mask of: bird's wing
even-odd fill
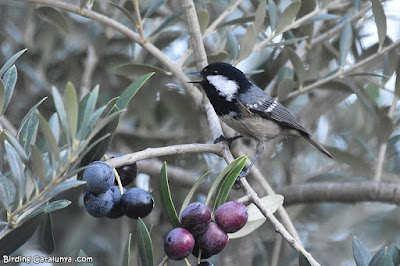
[[[246,108],[250,112],[259,116],[266,119],[272,120],[283,126],[295,129],[301,132],[308,134],[304,128],[298,123],[291,112],[278,102],[272,98],[257,86],[253,85],[250,89],[252,93],[247,93],[239,95],[238,99],[242,106]]]

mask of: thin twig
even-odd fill
[[[362,182],[324,183],[313,183],[299,184],[281,187],[276,189],[277,193],[278,193],[285,197],[284,204],[286,206],[297,204],[317,203],[324,202],[358,203],[359,202],[382,202],[392,204],[400,205],[400,185],[395,183],[378,182],[370,181],[364,181]]]
[[[80,93],[80,99],[82,99],[90,90],[92,78],[93,73],[96,67],[98,60],[95,50],[94,45],[90,44],[88,47],[87,51],[87,55],[84,64],[84,68],[82,76],[82,81]]]
[[[288,95],[287,99],[289,100],[303,94],[307,93],[312,90],[321,86],[337,78],[343,78],[350,74],[355,70],[358,69],[367,64],[378,57],[388,53],[392,50],[399,46],[400,46],[400,40],[397,41],[389,45],[383,49],[353,65],[343,70],[340,70],[334,74],[331,75],[325,78],[319,80],[309,85],[304,87],[302,90],[298,90],[293,92]]]
[[[139,1],[137,0],[133,0],[133,3],[137,19],[137,29],[138,27],[140,37],[142,41],[145,41],[145,38],[143,30],[143,23],[141,17],[139,6]]]
[[[376,169],[375,167],[374,181],[380,181],[382,178],[383,166],[385,158],[387,147],[387,141],[383,141],[380,145],[378,155]],[[398,99],[398,96],[394,93],[392,103],[389,110],[388,115],[389,118],[393,121],[394,112],[395,110]],[[396,77],[399,79],[400,77]]]
[[[155,45],[148,41],[143,41],[138,34],[126,26],[113,19],[92,10],[84,9],[80,9],[79,6],[73,5],[68,3],[55,0],[21,0],[21,1],[37,3],[43,4],[68,11],[91,19],[101,23],[121,33],[133,41],[139,44],[162,63],[166,67],[167,67],[182,84],[186,91],[190,94],[194,101],[196,106],[200,106],[203,97],[201,92],[190,84],[188,84],[189,79],[178,65],[170,60],[163,52],[158,49]]]
[[[309,260],[312,265],[319,265],[303,247],[300,241],[297,241],[272,214],[262,206],[260,204],[261,201],[255,192],[244,178],[241,182],[243,186],[242,186],[246,194],[249,194],[252,201],[258,208],[262,208],[267,211],[262,212],[267,219],[272,223],[277,230],[277,232],[281,234],[288,243],[298,251],[301,251]],[[219,121],[211,104],[207,103],[207,96],[204,100],[205,102],[206,112],[209,124],[214,138],[219,136],[218,134],[222,133]],[[201,51],[204,51],[204,45],[202,41],[197,42],[192,40],[192,42],[198,68],[203,68],[207,61],[206,55]],[[188,29],[191,34],[195,35],[195,39],[201,39],[200,27],[198,25],[197,13],[187,10],[185,12],[189,27],[193,26],[197,29]],[[226,144],[223,156],[225,160],[228,164],[233,161],[233,156],[229,148]],[[186,9],[194,9],[194,5],[192,0],[182,0],[182,6]]]
[[[253,51],[258,51],[265,46],[269,44],[274,38],[287,31],[298,27],[303,23],[314,16],[327,9],[338,2],[338,0],[337,1],[333,1],[321,8],[319,7],[296,20],[292,23],[288,25],[280,31],[272,34],[267,38],[256,45]]]
[[[299,243],[286,229],[268,209],[264,207],[260,199],[256,193],[251,187],[245,178],[241,178],[240,183],[242,187],[246,194],[248,194],[252,201],[266,218],[270,221],[274,228],[276,232],[280,234],[291,247],[297,251],[302,253],[308,260],[311,265],[315,266],[320,264],[313,258],[311,254],[302,247]]]
[[[169,260],[168,256],[164,256],[161,262],[160,262],[159,266],[163,266],[166,265],[167,261]]]
[[[108,160],[107,163],[112,167],[117,168],[121,166],[133,164],[133,163],[141,160],[163,156],[170,155],[180,154],[185,153],[213,153],[222,156],[225,149],[223,144],[217,143],[219,144],[186,144],[169,146],[165,147],[155,148],[149,148],[144,150]]]

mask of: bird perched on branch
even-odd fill
[[[301,136],[328,157],[332,158],[332,155],[305,130],[295,119],[291,112],[247,79],[243,72],[228,63],[214,63],[205,67],[201,72],[189,73],[193,75],[201,76],[203,80],[195,81],[191,81],[191,83],[199,83],[204,90],[220,119],[243,136],[254,140],[257,144],[257,148],[255,156],[247,170],[238,177],[243,177],[247,176],[251,168],[264,148],[263,141],[267,141],[283,135],[290,136]],[[216,140],[229,140],[222,136]]]

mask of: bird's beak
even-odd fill
[[[190,75],[201,76],[203,75],[199,72],[193,72],[191,73],[187,73]],[[201,83],[201,80],[197,80],[199,81],[191,81],[187,83]]]

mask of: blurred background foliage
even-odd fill
[[[298,139],[282,139],[269,143],[257,164],[268,181],[276,188],[311,182],[350,182],[380,180],[397,183],[399,176],[399,110],[396,106],[395,85],[400,89],[400,82],[395,82],[399,51],[398,47],[400,10],[395,1],[356,0],[338,1],[293,0],[243,1],[210,33],[206,29],[236,1],[195,1],[202,31],[207,33],[204,40],[209,62],[223,61],[236,64],[255,83],[292,110],[302,125],[328,146],[336,160],[329,160],[308,144]],[[10,132],[15,129],[31,106],[51,93],[52,85],[62,91],[68,82],[73,82],[81,98],[96,85],[100,84],[99,105],[121,93],[135,78],[152,71],[156,71],[135,97],[124,114],[108,154],[126,154],[152,147],[159,147],[176,144],[212,142],[206,119],[182,85],[155,57],[123,35],[97,22],[62,10],[23,1],[0,0],[0,59],[1,65],[18,50],[29,49],[17,61],[18,81],[11,103],[1,121]],[[305,246],[322,265],[354,265],[351,246],[353,236],[360,238],[373,253],[385,246],[400,243],[398,207],[394,204],[360,203],[349,205],[338,203],[297,204],[287,208]],[[69,207],[53,213],[53,225],[56,248],[52,255],[75,256],[80,249],[95,259],[95,265],[116,265],[121,259],[124,246],[130,232],[135,243],[135,221],[124,217],[116,220],[92,218],[82,207],[82,188],[78,187],[59,196],[73,201]],[[164,159],[177,173],[170,176],[174,202],[181,202],[193,181],[211,169],[217,170],[206,179],[205,189],[226,164],[215,155],[184,154],[139,162],[140,176],[136,185],[150,189],[157,205],[145,222],[153,227],[151,232],[157,263],[163,257],[162,238],[171,228],[161,207],[157,193],[158,176]],[[139,1],[145,36],[169,58],[186,72],[195,72],[195,59],[190,51],[190,39],[180,1],[151,0]],[[297,255],[266,222],[258,231],[242,239],[232,240],[221,254],[211,259],[219,265],[268,265],[277,246],[281,246],[279,265],[296,265]],[[138,32],[133,1],[123,0],[113,2],[99,0],[81,2],[94,2],[92,9],[116,20]],[[36,236],[15,253],[27,255],[42,252]],[[38,109],[48,119],[55,111],[53,101],[46,100]],[[289,30],[284,29],[296,18],[301,18],[316,9],[321,10]],[[245,139],[236,143],[249,153],[254,152],[254,146]],[[137,251],[134,247],[130,265],[138,265]],[[232,191],[231,198],[242,197],[241,191]],[[378,173],[379,161],[383,162],[382,173]],[[184,262],[169,262],[168,265],[184,265]],[[203,200],[205,195],[198,193],[197,200]],[[65,1],[80,6],[80,1]],[[261,195],[266,193],[254,186]]]

